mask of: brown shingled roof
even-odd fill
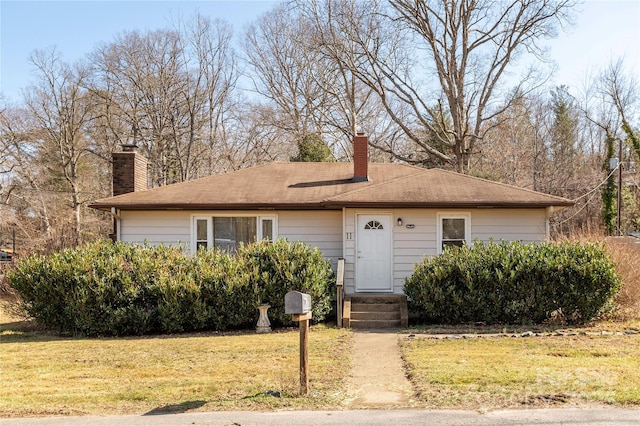
[[[275,208],[308,209],[354,207],[524,207],[570,206],[574,203],[564,198],[552,196],[508,185],[437,169],[424,169],[402,164],[369,164],[369,182],[352,182],[353,165],[349,163],[272,163],[261,166],[143,191],[98,200],[89,206],[106,210],[111,208],[139,210],[162,209],[246,209]]]

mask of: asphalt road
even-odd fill
[[[603,426],[620,425],[640,425],[640,410],[606,409],[550,409],[493,411],[484,414],[472,411],[436,410],[366,410],[320,411],[234,412],[191,413],[156,415],[138,415],[95,417],[69,417],[18,419],[0,419],[0,426],[31,426],[48,425],[57,426],[68,425],[72,426],[83,425],[109,426],[114,425],[159,425],[163,426],[202,425],[231,426],[272,425],[284,426],[315,425],[323,426],[334,425],[372,425],[427,425],[431,426],[450,425],[478,425],[482,426],[521,425]]]

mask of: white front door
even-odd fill
[[[391,215],[378,214],[374,215],[357,215],[356,252],[356,291],[363,292],[387,292],[392,291],[391,256],[392,235],[391,228]]]

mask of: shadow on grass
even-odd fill
[[[255,329],[244,328],[221,331],[210,330],[190,331],[172,334],[117,335],[105,335],[90,336],[79,334],[75,335],[68,332],[61,332],[46,328],[38,324],[32,319],[6,322],[0,321],[0,344],[32,342],[62,341],[65,340],[100,340],[104,341],[113,340],[130,340],[190,338],[197,337],[213,337],[236,336],[245,335],[249,336],[256,335]],[[272,331],[272,333],[288,333],[294,330],[292,327],[281,327]]]
[[[148,416],[170,414],[178,414],[182,413],[199,408],[205,405],[208,401],[197,400],[195,401],[187,401],[177,404],[172,405],[168,405],[156,408],[144,414],[144,416]]]

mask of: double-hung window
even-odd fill
[[[446,246],[456,246],[460,247],[470,243],[470,214],[466,213],[440,213],[438,216],[438,253],[442,253]]]
[[[260,240],[272,241],[277,237],[276,232],[276,216],[242,216],[224,216],[202,217],[194,217],[194,243],[192,249],[197,250],[203,248],[213,248],[223,250],[230,252],[235,252],[243,244],[245,245]]]

